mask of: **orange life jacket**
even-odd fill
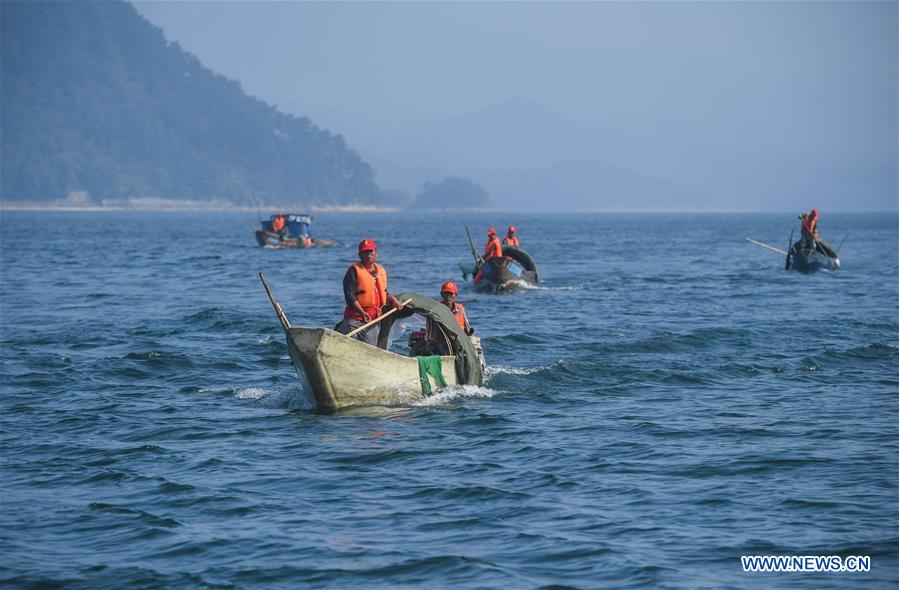
[[[285,226],[285,220],[283,216],[278,216],[274,218],[274,219],[272,224],[273,228],[276,232],[282,230]]]
[[[494,235],[488,239],[485,248],[484,260],[488,260],[494,257],[503,257],[502,246],[500,242],[499,238]]]
[[[816,230],[818,219],[818,213],[816,209],[813,209],[803,220],[802,234],[809,237],[819,238],[819,234]]]
[[[373,264],[376,272],[375,277],[358,261],[352,265],[356,272],[357,284],[356,296],[358,303],[373,320],[381,315],[381,309],[387,302],[387,274],[385,269],[377,263]],[[361,320],[364,319],[354,307],[347,305],[343,317]]]
[[[504,244],[510,246],[520,247],[520,243],[517,237],[511,236],[506,236],[504,239]]]
[[[454,303],[455,309],[451,310],[456,320],[462,329],[464,334],[466,327],[466,313],[464,307],[459,303]]]

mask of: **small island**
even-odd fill
[[[482,186],[466,178],[456,177],[449,177],[435,183],[426,182],[418,192],[415,201],[409,206],[414,209],[429,209],[488,208],[492,206],[490,195]]]

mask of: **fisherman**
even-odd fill
[[[520,247],[520,243],[518,239],[515,234],[517,230],[514,226],[509,226],[507,234],[504,238],[503,243],[504,246],[509,246]]]
[[[474,330],[468,321],[465,307],[455,301],[458,293],[458,287],[453,281],[445,281],[441,287],[441,303],[448,307],[454,318],[464,333],[474,340],[477,340],[473,336]],[[451,354],[450,346],[443,331],[438,327],[438,323],[428,317],[425,332],[425,341],[428,345],[423,353],[431,355],[447,355]]]
[[[816,245],[816,241],[820,236],[817,227],[819,217],[818,210],[813,208],[808,214],[803,213],[798,217],[802,221],[802,225],[801,229],[803,246],[809,249],[814,249]]]
[[[487,232],[488,239],[485,246],[485,252],[483,258],[485,262],[495,257],[502,257],[503,255],[501,242],[497,236],[495,228],[490,227]]]
[[[388,304],[402,310],[403,304],[388,292],[387,272],[383,267],[375,262],[377,258],[377,248],[374,240],[364,239],[359,243],[358,254],[360,261],[351,265],[346,272],[343,281],[343,288],[346,306],[344,312],[344,318],[334,329],[340,333],[347,334],[382,315],[382,308]],[[374,346],[378,346],[379,325],[374,325],[356,334],[355,338]],[[382,347],[386,349],[386,338]]]
[[[305,234],[299,238],[300,246],[303,248],[311,248],[314,244],[313,240],[310,235]]]
[[[485,252],[481,262],[477,271],[473,277],[474,284],[479,284],[484,275],[485,263],[495,257],[502,258],[503,255],[502,246],[498,237],[497,238],[495,228],[489,227],[487,233],[488,239],[485,248]]]
[[[441,288],[442,303],[449,308],[461,328],[465,334],[470,336],[475,333],[469,322],[464,306],[456,301],[458,291],[458,287],[453,281],[446,281]]]
[[[278,236],[278,240],[283,239],[286,232],[286,220],[282,214],[279,214],[274,217],[272,221],[272,226],[274,231]]]
[[[469,338],[476,352],[482,370],[487,366],[479,338],[474,336],[474,330],[468,320],[464,306],[456,301],[458,290],[457,284],[447,280],[441,287],[441,302],[449,308],[462,330]],[[438,354],[443,355],[450,354],[450,350],[445,350],[447,346],[446,338],[434,338],[433,327],[433,322],[429,319],[428,324],[429,340],[432,346],[432,354]]]

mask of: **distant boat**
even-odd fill
[[[779,254],[785,256],[785,270],[795,270],[801,273],[812,273],[821,270],[837,271],[840,267],[840,261],[838,255],[838,249],[834,250],[827,242],[821,239],[815,239],[812,245],[802,240],[795,241],[791,245],[788,252],[765,243],[746,237],[745,240]],[[792,233],[789,241],[792,242]]]
[[[470,244],[475,261],[474,265],[463,263],[459,265],[463,273],[463,278],[467,280],[468,275],[473,275],[473,283],[477,290],[485,292],[504,292],[538,284],[539,279],[539,270],[536,262],[526,251],[519,247],[507,246],[502,247],[503,257],[495,257],[485,261],[480,255],[474,245],[469,229],[466,227]]]
[[[518,247],[503,246],[503,257],[494,257],[476,266],[476,271],[473,282],[478,290],[492,292],[513,290],[517,288],[538,284],[538,268],[535,262],[528,253]]]
[[[313,219],[311,215],[286,213],[285,214],[273,214],[268,221],[260,221],[261,229],[255,231],[255,235],[257,242],[261,247],[277,249],[284,248],[307,248],[336,246],[338,242],[331,240],[324,240],[313,238],[310,233],[310,229]],[[281,232],[276,231],[273,224],[279,215],[285,218],[285,226]]]
[[[422,376],[419,358],[432,361],[431,370],[439,370],[446,385],[463,384],[483,385],[482,357],[476,343],[464,333],[447,307],[432,299],[412,293],[399,294],[397,298],[407,303],[397,315],[408,316],[419,314],[429,320],[448,354],[418,357],[401,355],[369,344],[327,328],[291,326],[279,305],[274,299],[261,272],[261,278],[285,332],[289,354],[304,390],[315,402],[318,408],[326,410],[340,410],[353,406],[406,404],[426,398],[424,379],[428,379],[428,390],[434,378],[429,373]],[[386,334],[391,326],[386,325],[382,334]],[[382,323],[393,322],[393,318],[387,318]]]
[[[791,247],[786,257],[785,270],[795,270],[802,273],[810,273],[822,270],[837,271],[840,267],[840,260],[835,250],[823,239],[815,239],[811,245],[801,240],[795,242]]]

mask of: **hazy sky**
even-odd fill
[[[618,164],[640,166],[642,147],[646,145],[644,165],[656,175],[670,177],[690,162],[721,159],[723,152],[737,150],[740,159],[774,155],[857,167],[855,174],[865,176],[870,168],[895,179],[897,152],[897,2],[402,2],[168,2],[134,2],[140,12],[211,69],[239,81],[248,93],[344,135],[370,159],[414,159],[415,149],[387,138],[391,131],[452,120],[510,101],[532,102],[584,129],[606,129],[609,138],[622,138]],[[897,195],[884,193],[881,181],[861,208],[895,210]],[[660,157],[660,152],[682,152],[680,157]],[[602,158],[615,158],[615,149],[608,148]]]

